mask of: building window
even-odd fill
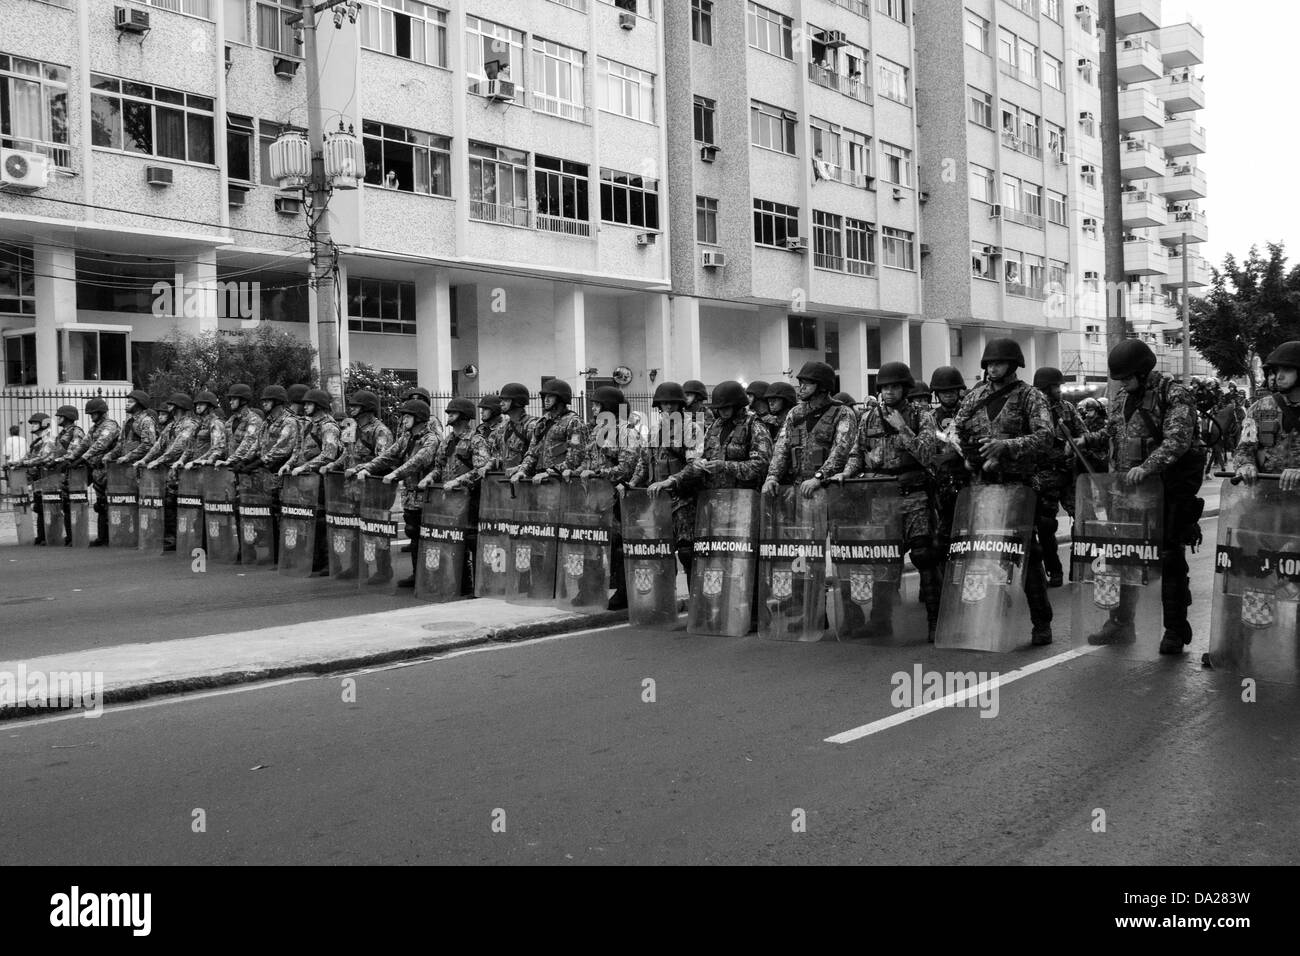
[[[1086,164],[1080,167],[1081,182],[1093,189],[1097,188],[1097,182],[1096,167],[1092,165]]]
[[[523,33],[512,28],[473,16],[466,15],[466,71],[469,93],[485,94],[487,81],[498,80],[514,83],[514,101],[522,102],[525,86]]]
[[[532,105],[534,109],[568,119],[580,121],[585,119],[584,81],[586,54],[582,51],[534,36],[532,43]]]
[[[70,168],[67,91],[68,71],[67,67],[0,53],[0,147],[36,152],[48,157],[56,167]]]
[[[880,95],[905,105],[910,103],[908,88],[908,69],[884,58],[877,56],[877,67]]]
[[[1051,19],[1059,23],[1061,22],[1060,4],[1060,0],[1041,0],[1040,4],[1041,12]]]
[[[793,155],[796,153],[795,138],[796,114],[788,110],[751,100],[751,132],[753,145]]]
[[[530,226],[530,207],[528,191],[528,152],[470,141],[469,149],[470,218],[479,221],[526,227]]]
[[[814,209],[813,217],[814,267],[836,271],[843,271],[844,265],[842,226],[841,216]]]
[[[609,169],[601,169],[601,215],[602,221],[654,230],[660,229],[658,180]]]
[[[881,258],[884,265],[905,270],[915,270],[914,239],[914,233],[886,226],[881,228]]]
[[[692,0],[692,39],[702,44],[711,46],[713,42],[713,0]]]
[[[1016,62],[1016,35],[1005,28],[999,28],[998,35],[998,58],[1001,63],[1014,70]]]
[[[1096,137],[1096,127],[1095,114],[1085,111],[1080,113],[1079,118],[1080,129],[1090,137]]]
[[[813,149],[814,169],[817,178],[840,180],[841,139],[839,127],[817,117],[812,117],[809,121]]]
[[[997,281],[992,269],[992,247],[979,242],[971,242],[971,273],[974,278]]]
[[[0,244],[0,314],[35,315],[34,263],[32,250],[17,246]],[[17,384],[11,379],[9,384]]]
[[[793,61],[792,28],[791,18],[753,2],[747,2],[748,40],[750,46]]]
[[[798,219],[799,211],[797,207],[755,198],[754,202],[754,240],[756,245],[783,248],[787,238],[800,236]]]
[[[1058,158],[1058,154],[1066,151],[1065,131],[1063,127],[1046,120],[1044,124],[1047,134],[1047,142],[1046,146],[1049,156],[1054,161]]]
[[[287,18],[301,12],[301,0],[258,0],[256,5],[257,35],[258,46],[279,53],[294,56],[300,56],[302,50],[301,43],[293,26],[285,22]]]
[[[694,139],[698,142],[710,145],[715,144],[714,131],[714,124],[716,108],[716,104],[714,100],[699,96],[695,96],[693,110],[694,132]]]
[[[1003,209],[1003,216],[1013,221],[1019,222],[1021,218],[1018,214],[1022,210],[1021,189],[1021,179],[1007,174],[1003,174],[1002,181],[1001,202]]]
[[[1041,158],[1040,117],[1027,111],[1021,111],[1021,129],[1020,138],[1022,142],[1022,151],[1036,158]]]
[[[813,351],[817,350],[817,321],[816,317],[796,316],[788,316],[788,347],[793,350],[800,350]]]
[[[696,196],[696,237],[698,242],[713,244],[718,244],[718,199]]]
[[[9,386],[33,386],[37,384],[36,335],[33,331],[24,334],[5,336],[5,384]],[[0,284],[3,284],[3,273],[0,271]]]
[[[349,332],[416,335],[415,283],[364,278],[349,275],[347,283],[348,326]]]
[[[971,198],[981,202],[990,203],[996,202],[996,196],[994,186],[994,170],[974,163],[969,163],[969,186]]]
[[[869,84],[863,77],[868,67],[866,50],[855,44],[845,43],[835,46],[828,45],[825,31],[809,24],[809,43],[810,51],[809,78],[816,84],[865,102],[869,97]]]
[[[852,174],[864,176],[874,176],[871,149],[871,137],[846,127],[840,127],[840,136],[844,151],[842,162],[845,169]]]
[[[891,18],[903,23],[907,23],[907,0],[876,0],[876,10]]]
[[[130,381],[128,357],[129,353],[129,333],[123,331],[77,330],[64,328],[59,334],[60,382],[83,381]]]
[[[1059,91],[1063,89],[1063,64],[1061,60],[1049,54],[1043,53],[1043,78],[1046,85]]]
[[[888,182],[903,186],[912,186],[912,176],[911,151],[887,142],[881,141],[880,145],[883,165],[882,178]]]
[[[1008,294],[1023,294],[1023,278],[1022,253],[1007,248],[1003,257],[1003,272]]]
[[[990,27],[989,21],[969,10],[965,10],[965,26],[964,31],[966,44],[971,46],[986,54],[989,53]]]
[[[1037,255],[1026,254],[1024,258],[1024,276],[1025,292],[1029,297],[1038,298],[1043,298],[1045,293],[1046,279],[1046,270],[1044,257]]]
[[[271,176],[270,150],[271,146],[282,133],[288,131],[297,131],[305,134],[306,130],[299,127],[283,125],[264,120],[258,120],[258,143],[260,171],[260,182],[264,185],[278,186],[278,181]]]
[[[226,133],[228,172],[228,179],[241,182],[253,182],[253,148],[255,133],[252,118],[227,113],[227,128]]]
[[[646,122],[655,122],[654,99],[654,75],[650,73],[617,62],[598,58],[597,94],[599,107],[603,110]]]
[[[1048,269],[1048,282],[1047,291],[1053,294],[1063,294],[1067,289],[1067,264],[1057,260],[1049,260]]]
[[[358,24],[360,44],[364,48],[418,62],[445,68],[448,66],[447,38],[447,12],[418,0],[384,0],[383,7],[377,3],[362,3]]]
[[[248,0],[223,0],[225,36],[226,42],[249,44]]]
[[[534,158],[534,180],[536,189],[537,229],[574,235],[590,236],[589,197],[589,166],[537,154]]]
[[[601,2],[611,5],[619,9],[650,19],[654,18],[653,0],[601,0]]]
[[[1028,42],[1022,38],[1018,38],[1017,67],[1019,71],[1019,79],[1032,85],[1039,77],[1038,50],[1037,46]]]
[[[209,20],[213,20],[212,13],[211,0],[142,0],[146,3],[157,8],[185,14]],[[58,5],[67,6],[67,4],[59,3]]]
[[[958,358],[962,357],[964,353],[963,344],[963,336],[961,327],[949,327],[950,349],[950,358]]]
[[[968,117],[970,121],[989,129],[993,129],[993,119],[992,98],[990,94],[973,87],[968,86]]]
[[[120,150],[175,160],[209,164],[214,163],[214,125],[213,102],[212,98],[91,73],[92,144],[97,147]]]
[[[1046,194],[1047,218],[1050,222],[1062,225],[1066,225],[1066,198],[1065,194],[1049,189]]]
[[[443,136],[365,120],[362,125],[365,162],[365,182],[370,185],[435,196],[450,197],[450,138]]]
[[[851,218],[845,218],[845,238],[846,270],[849,274],[863,276],[872,276],[876,274],[875,226],[868,222]]]

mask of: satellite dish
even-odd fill
[[[628,366],[620,365],[613,370],[613,379],[617,385],[621,387],[626,386],[632,381],[633,377],[632,371]]]
[[[475,364],[468,364],[463,367],[462,372],[467,379],[474,380],[478,375],[478,370]]]

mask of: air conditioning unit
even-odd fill
[[[1098,220],[1093,217],[1084,217],[1081,222],[1082,228],[1094,230],[1098,227]]]
[[[784,245],[787,250],[799,253],[806,253],[807,249],[807,242],[806,238],[798,236],[791,236],[786,238]]]
[[[930,244],[926,243],[921,243],[919,249],[921,256],[929,255],[931,252],[931,248]]]
[[[1002,253],[1001,247],[993,245],[985,245],[982,250],[983,254],[992,257],[1000,257]]]
[[[1069,161],[1069,154],[1063,150],[1056,153],[1056,161],[1058,165],[1067,165]]]
[[[990,205],[989,219],[1000,219],[1002,216],[1002,205],[999,203],[994,203]]]
[[[0,149],[0,189],[21,190],[34,190],[43,188],[48,185],[50,174],[50,160],[44,155],[27,151]]]
[[[1100,277],[1100,272],[1088,270],[1084,272],[1083,276],[1086,281],[1097,281]]]
[[[250,190],[246,187],[230,184],[228,187],[228,205],[233,208],[241,208],[246,205],[247,197]]]
[[[847,39],[844,31],[832,30],[823,31],[821,41],[826,48],[838,48],[847,44]]]
[[[892,196],[894,200],[900,200],[904,198],[904,191],[901,187],[895,186],[892,191]]]
[[[1081,3],[1076,5],[1075,10],[1075,15],[1080,17],[1085,16],[1090,16],[1092,11],[1090,7],[1087,4]]]
[[[719,269],[725,267],[726,262],[725,258],[725,254],[719,251],[706,250],[702,252],[701,261],[702,267],[708,269]]]
[[[853,186],[870,190],[874,189],[874,177],[861,173],[854,173],[852,180]]]
[[[150,11],[133,8],[121,7],[114,7],[115,26],[118,31],[139,34],[144,34],[150,31]]]
[[[486,82],[486,94],[489,99],[499,102],[513,101],[516,93],[516,85],[512,80],[493,79]]]
[[[639,246],[648,246],[656,243],[658,233],[654,232],[644,232],[636,235],[636,244]]]
[[[921,190],[918,195],[919,202],[923,204],[929,202],[930,194],[928,190]]]
[[[1079,69],[1086,69],[1091,67],[1092,61],[1088,58],[1079,58],[1076,64]]]
[[[283,215],[294,216],[298,215],[302,209],[302,200],[296,196],[286,195],[282,194],[275,197],[274,203],[275,211]]]
[[[273,58],[273,69],[276,76],[281,78],[290,79],[296,75],[301,61],[287,57],[277,56]]]
[[[720,148],[715,145],[705,145],[701,147],[700,156],[703,162],[711,163],[715,161]]]
[[[147,183],[151,186],[171,186],[173,183],[174,171],[171,167],[151,166],[145,166],[145,174]]]
[[[635,13],[627,12],[623,12],[619,14],[619,25],[621,29],[628,30],[633,30],[636,26],[637,17]]]
[[[1085,176],[1090,175],[1095,175],[1096,171],[1096,167],[1091,164],[1084,164],[1081,168],[1081,174]]]
[[[1079,113],[1079,119],[1081,123],[1090,123],[1095,120],[1095,116],[1092,112],[1084,111]]]

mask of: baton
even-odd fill
[[[862,476],[864,477],[846,478],[839,482],[832,482],[828,481],[827,487],[836,484],[859,484],[897,482],[899,476]]]
[[[1239,473],[1231,472],[1221,472],[1213,472],[1214,477],[1226,478],[1230,479],[1231,484],[1236,485],[1241,483],[1242,479]],[[1278,473],[1257,473],[1257,479],[1266,480],[1280,480],[1282,474]]]

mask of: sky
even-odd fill
[[[1295,0],[1163,0],[1162,25],[1191,21],[1200,24],[1205,36],[1205,63],[1195,70],[1205,78],[1206,109],[1199,114],[1207,136],[1207,153],[1198,160],[1207,175],[1208,198],[1200,203],[1208,218],[1209,239],[1202,252],[1212,265],[1219,266],[1227,252],[1243,259],[1252,244],[1285,241],[1290,265],[1300,264],[1300,190],[1289,184],[1289,173],[1300,154],[1300,61],[1300,3]]]

